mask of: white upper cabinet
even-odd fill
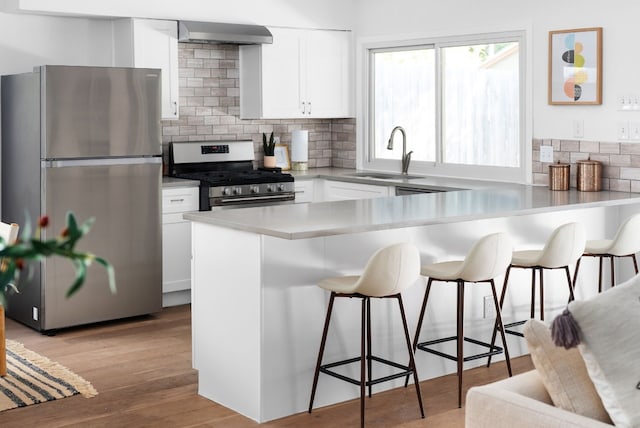
[[[114,22],[114,66],[149,68],[158,68],[162,70],[162,119],[178,119],[179,109],[178,56],[177,21],[172,21],[145,19],[119,19]]]
[[[350,83],[351,43],[351,33],[347,31],[294,29],[289,28],[269,28],[273,35],[274,44],[240,46],[240,110],[241,118],[271,118],[275,119],[290,118],[330,118],[351,117],[351,87]]]

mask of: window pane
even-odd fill
[[[403,126],[407,135],[407,152],[413,151],[412,160],[435,161],[435,74],[435,50],[428,48],[409,50],[403,50],[392,52],[374,52],[373,57],[374,75],[373,79],[374,131],[374,157],[386,159],[400,159],[402,152],[402,141],[400,132],[394,138],[394,150],[387,150],[388,139],[394,126]]]
[[[459,164],[510,167],[520,167],[519,124],[519,62],[518,43],[495,43],[465,46],[442,48],[443,76],[443,162]]]

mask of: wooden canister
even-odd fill
[[[550,190],[560,190],[564,191],[569,190],[570,174],[570,164],[568,164],[557,162],[557,163],[549,165],[549,186]]]
[[[600,162],[588,159],[586,160],[581,160],[577,161],[577,190],[586,192],[601,191],[601,184],[602,166]]]

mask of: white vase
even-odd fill
[[[264,167],[267,168],[275,168],[276,166],[276,157],[274,156],[266,156],[265,154],[264,159]]]

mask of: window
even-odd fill
[[[369,91],[368,132],[365,168],[395,170],[402,155],[401,133],[395,133],[393,150],[387,150],[391,130],[396,126],[403,126],[407,137],[407,152],[413,151],[410,171],[441,175],[517,180],[524,179],[522,113],[524,79],[522,75],[521,34],[504,34],[450,39],[408,44],[404,46],[369,47]]]

